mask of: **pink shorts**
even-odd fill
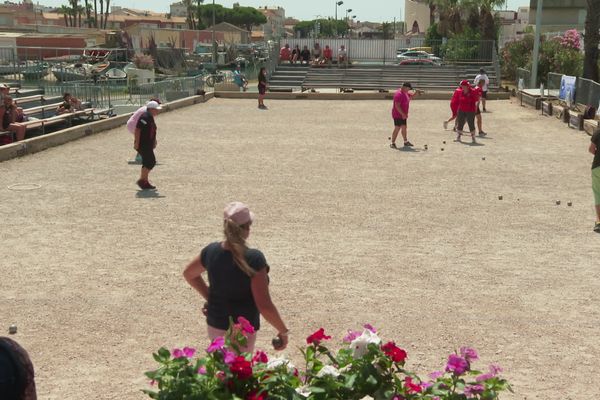
[[[224,337],[227,331],[219,329],[207,325],[207,330],[209,338],[212,341],[219,337]],[[247,341],[247,345],[239,349],[243,352],[253,353],[256,341],[256,333],[249,335]]]

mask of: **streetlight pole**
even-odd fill
[[[536,89],[537,85],[537,78],[539,57],[541,26],[543,0],[537,0],[536,20],[536,24],[534,42],[533,57],[532,61],[531,78],[531,87]]]
[[[339,6],[343,5],[343,1],[336,1],[335,6],[335,19],[334,24],[335,29],[334,30],[336,38],[338,33],[337,28],[337,20],[338,22],[337,13],[338,6]]]

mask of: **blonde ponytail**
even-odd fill
[[[232,252],[234,260],[238,267],[247,275],[251,278],[255,275],[255,270],[250,267],[245,258],[245,253],[248,248],[246,245],[243,235],[243,227],[237,224],[231,219],[226,219],[224,222],[224,231],[226,242]]]

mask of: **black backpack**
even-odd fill
[[[594,119],[596,115],[596,109],[595,107],[591,105],[587,105],[583,114],[583,119]]]

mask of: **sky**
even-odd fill
[[[338,18],[345,17],[347,9],[353,9],[351,15],[356,15],[356,20],[377,22],[388,21],[393,21],[394,17],[398,20],[403,20],[404,14],[403,10],[404,6],[404,0],[344,0],[344,4],[338,7]],[[310,20],[320,17],[327,17],[334,16],[336,0],[261,0],[257,1],[251,0],[236,0],[243,6],[282,6],[286,11],[286,16],[304,20]],[[169,12],[169,5],[175,0],[111,0],[111,5],[140,9],[146,9],[165,13]],[[529,6],[529,0],[508,0],[508,8],[515,10],[520,6]],[[41,4],[49,6],[58,6],[67,4],[67,0],[35,0]],[[215,0],[216,3],[230,8],[235,1]],[[208,3],[212,0],[204,0]],[[392,7],[395,3],[398,7]]]

